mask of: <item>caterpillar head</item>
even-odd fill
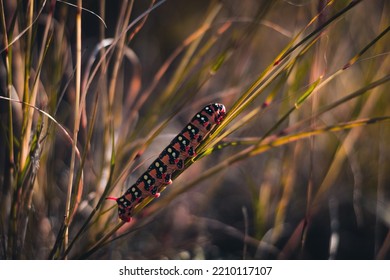
[[[226,115],[226,109],[224,105],[219,103],[214,103],[205,107],[204,109],[209,115],[213,116],[212,120],[213,120],[215,124],[220,124]]]

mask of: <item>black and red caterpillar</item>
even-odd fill
[[[131,219],[134,208],[144,199],[149,196],[158,197],[160,196],[159,190],[164,186],[172,183],[172,175],[175,171],[183,168],[186,160],[196,155],[195,150],[215,125],[217,125],[222,121],[226,114],[226,110],[223,104],[214,103],[206,106],[192,118],[192,119],[151,164],[145,173],[143,173],[133,185],[119,198],[109,197],[107,199],[115,200],[118,205],[119,218],[128,223]]]

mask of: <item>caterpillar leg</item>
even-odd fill
[[[160,177],[161,179],[159,181],[160,183],[169,185],[172,184],[171,173],[163,173],[163,175],[162,173]]]
[[[150,196],[154,196],[152,197],[156,198],[160,197],[160,193],[158,192],[147,192],[145,197]]]
[[[197,155],[194,148],[189,146],[187,146],[185,150],[188,157],[193,157],[197,156]]]
[[[177,168],[181,170],[182,168],[183,170],[184,165],[184,161],[181,159],[176,159],[174,162]]]

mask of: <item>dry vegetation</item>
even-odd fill
[[[390,83],[390,4],[386,0],[366,1],[285,0],[275,1],[182,1],[178,0],[154,1],[24,1],[2,0],[1,4],[0,181],[0,259],[7,259],[266,259],[389,259],[390,230]],[[198,155],[158,198],[140,205],[131,223],[119,222],[115,203],[104,198],[122,194],[199,109],[211,101],[225,104],[229,115],[197,151]]]

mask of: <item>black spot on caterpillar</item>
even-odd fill
[[[171,177],[174,172],[183,168],[185,161],[189,158],[196,156],[195,150],[215,125],[219,125],[227,113],[224,105],[218,103],[214,103],[206,106],[191,119],[191,120],[181,131],[159,155],[157,159],[153,161],[145,173],[143,173],[135,183],[119,198],[109,197],[107,199],[115,200],[118,205],[119,218],[128,223],[131,219],[134,207],[147,197],[151,196],[160,197],[159,189],[164,186],[172,183]]]

